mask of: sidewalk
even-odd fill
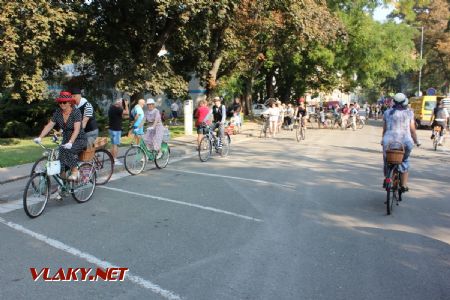
[[[169,141],[169,145],[171,149],[171,158],[182,157],[191,154],[195,152],[197,135],[194,132],[194,135],[186,135],[175,138]],[[4,168],[0,168],[0,188],[1,185],[20,180],[28,177],[30,173],[33,163],[29,163],[21,165]],[[250,122],[246,122],[241,133],[237,135],[232,135],[232,140],[239,140],[251,136],[256,136],[256,130],[257,132],[260,126],[256,123]],[[119,158],[123,163],[123,156],[128,147],[119,147]]]

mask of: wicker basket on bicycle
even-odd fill
[[[386,150],[386,160],[388,164],[400,164],[402,163],[405,152],[404,145],[400,143],[396,142],[394,142],[389,144]]]
[[[107,138],[105,137],[97,137],[92,147],[88,147],[86,150],[82,151],[79,155],[79,160],[87,162],[92,161],[93,158],[95,154],[96,149],[100,148],[107,144]]]

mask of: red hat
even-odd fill
[[[75,99],[73,98],[71,93],[67,91],[61,91],[59,96],[60,97],[56,98],[56,102],[75,102]]]

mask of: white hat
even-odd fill
[[[404,106],[408,105],[408,99],[405,94],[401,93],[397,93],[394,97],[393,99],[395,103],[402,104]]]
[[[155,100],[151,98],[147,99],[146,103],[147,105],[150,104],[155,104]]]

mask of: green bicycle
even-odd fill
[[[148,161],[153,161],[158,169],[166,168],[170,158],[170,149],[168,144],[163,141],[160,148],[160,156],[158,151],[148,149],[148,148],[143,139],[139,137],[139,145],[132,144],[126,152],[124,157],[124,161],[125,169],[132,175],[137,175],[141,173],[145,168]]]
[[[51,195],[50,176],[53,177],[58,186],[58,193],[61,198],[71,194],[74,199],[81,204],[91,199],[96,187],[96,168],[92,163],[86,162],[80,162],[77,167],[79,172],[78,180],[74,181],[70,181],[60,176],[61,168],[61,164],[58,158],[59,150],[59,146],[53,149],[47,148],[43,145],[39,144],[46,152],[47,161],[44,168],[37,171],[31,175],[25,187],[23,195],[23,204],[25,212],[30,218],[36,218],[42,214]]]

